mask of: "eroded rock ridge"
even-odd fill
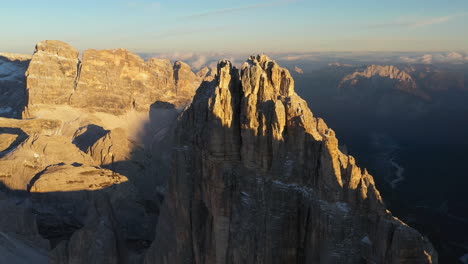
[[[178,106],[182,106],[189,103],[200,83],[204,77],[193,73],[189,65],[179,61],[172,65],[169,60],[164,60],[155,58],[145,61],[139,56],[125,49],[107,50],[88,50],[84,52],[81,59],[77,49],[66,43],[59,41],[48,40],[38,43],[27,72],[27,90],[29,94],[28,104],[30,108],[43,104],[69,105],[95,112],[106,112],[114,114],[123,114],[126,110],[148,111],[151,104],[158,100],[172,103]]]
[[[315,118],[305,102],[294,92],[294,82],[289,72],[267,57],[263,55],[250,57],[239,72],[229,61],[220,61],[216,77],[203,81],[190,107],[180,115],[175,135],[172,174],[169,180],[169,186],[158,222],[156,238],[146,256],[146,263],[437,263],[437,254],[427,240],[416,231],[391,215],[384,204],[371,175],[357,166],[354,158],[341,152],[335,134],[322,119]]]

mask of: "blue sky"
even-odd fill
[[[36,42],[46,39],[57,39],[65,41],[82,50],[90,48],[98,49],[124,47],[136,52],[240,52],[244,53],[273,52],[355,51],[468,51],[468,0],[399,0],[387,1],[365,0],[272,0],[248,1],[244,0],[202,1],[174,0],[169,1],[121,0],[99,0],[60,1],[56,0],[24,0],[6,1],[0,0],[2,33],[0,41],[0,51],[31,53]]]

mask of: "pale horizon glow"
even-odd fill
[[[371,0],[352,1],[342,0],[271,0],[255,1],[239,0],[213,1],[165,0],[155,1],[139,0],[95,1],[85,0],[72,2],[53,0],[46,1],[19,0],[1,2],[2,14],[0,21],[3,26],[0,51],[31,54],[37,42],[47,39],[55,39],[67,42],[82,51],[92,48],[99,49],[125,48],[138,53],[170,53],[179,52],[249,54],[258,53],[360,52],[409,52],[468,51],[468,0],[452,0],[448,2],[429,0],[396,0],[391,3]]]

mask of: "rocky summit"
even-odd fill
[[[0,83],[5,100],[0,100],[0,109],[13,109],[0,119],[0,209],[4,216],[0,220],[0,263],[11,263],[102,264],[166,263],[437,263],[437,253],[426,238],[391,214],[387,209],[371,175],[342,150],[335,134],[323,120],[314,116],[305,101],[296,94],[293,79],[289,71],[264,55],[250,57],[239,70],[226,60],[219,61],[216,71],[205,67],[195,74],[187,63],[154,58],[145,60],[125,49],[80,51],[61,41],[41,41],[31,57],[0,56]],[[17,104],[7,104],[17,97]]]
[[[249,58],[239,71],[227,61],[220,61],[216,77],[204,81],[198,90],[191,106],[182,113],[177,125],[173,161],[174,166],[170,177],[168,191],[159,219],[155,240],[147,253],[146,263],[437,263],[436,254],[430,243],[417,232],[396,218],[386,208],[370,174],[357,166],[354,158],[341,152],[334,132],[320,118],[315,118],[305,102],[294,92],[294,82],[289,72],[267,57],[263,55]]]
[[[204,76],[199,76],[191,71],[190,66],[182,62],[177,62],[173,65],[168,61],[154,58],[146,62],[139,56],[125,49],[107,50],[86,50],[80,60],[78,50],[66,43],[59,41],[44,41],[37,44],[28,69],[26,73],[29,98],[29,106],[35,107],[36,105],[47,104],[68,105],[97,112],[106,112],[114,114],[121,114],[130,109],[148,111],[151,104],[158,100],[170,102],[180,106],[187,104],[191,99]]]

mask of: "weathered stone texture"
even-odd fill
[[[320,119],[315,118],[305,102],[294,91],[294,82],[288,71],[266,56],[256,56],[249,59],[242,67],[240,72],[227,61],[221,61],[215,78],[207,79],[198,90],[191,106],[181,114],[175,134],[176,143],[169,189],[159,219],[155,240],[146,257],[146,263],[433,263],[437,263],[436,253],[428,241],[416,231],[395,218],[386,209],[371,175],[357,166],[354,158],[341,152],[334,132]]]
[[[189,103],[199,85],[207,72],[196,75],[186,63],[176,62],[173,66],[169,60],[151,59],[145,62],[141,57],[125,49],[107,50],[86,50],[80,60],[78,50],[63,42],[50,40],[40,42],[37,46],[26,74],[27,78],[27,90],[29,94],[29,105],[52,104],[66,104],[85,109],[91,112],[106,112],[116,114],[122,114],[131,109],[139,111],[148,111],[151,104],[157,101],[164,101],[183,106]]]

